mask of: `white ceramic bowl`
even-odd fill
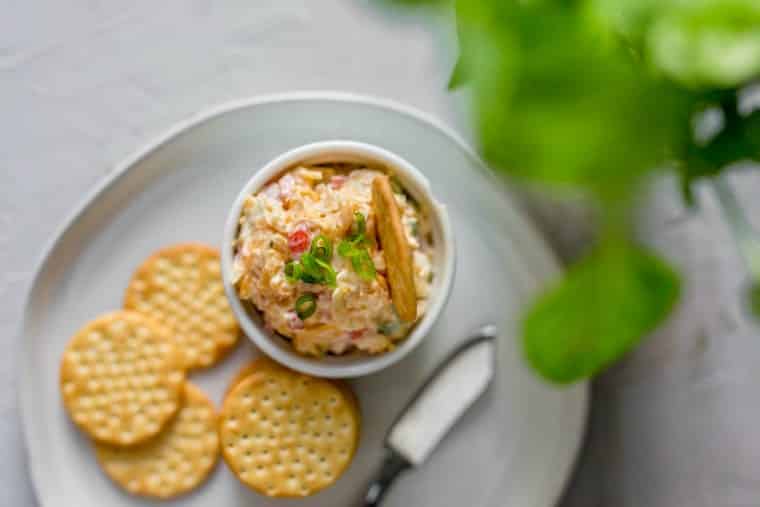
[[[231,209],[225,225],[221,254],[223,278],[226,294],[243,330],[264,353],[289,368],[316,376],[333,378],[356,377],[376,372],[400,360],[412,351],[426,336],[445,305],[453,283],[455,268],[455,250],[452,230],[445,207],[436,201],[432,195],[428,180],[406,160],[377,146],[356,142],[335,140],[313,143],[296,148],[279,156],[257,171],[240,192]],[[244,303],[240,300],[232,283],[233,243],[237,234],[242,205],[246,196],[258,191],[273,179],[298,164],[313,164],[327,162],[342,162],[365,163],[382,166],[397,177],[403,186],[429,215],[433,232],[435,278],[426,312],[407,337],[400,341],[393,351],[377,355],[354,353],[342,356],[308,357],[297,353],[288,341],[265,328],[259,312],[249,303]]]

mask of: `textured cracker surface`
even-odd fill
[[[275,369],[283,367],[272,360],[264,356],[260,356],[241,366],[228,385],[224,394],[226,398],[239,383],[256,371],[260,371],[270,366]],[[336,379],[331,379],[330,382],[343,391],[345,397],[352,403],[356,414],[360,413],[359,400],[349,385],[344,381]]]
[[[132,445],[144,441],[157,434],[179,408],[184,375],[181,356],[166,330],[150,319],[138,313],[126,311],[116,311],[99,317],[87,324],[74,335],[67,345],[61,364],[60,381],[64,404],[71,418],[80,428],[94,439],[106,443],[121,445]]]
[[[399,210],[390,184],[387,176],[379,176],[373,180],[372,189],[372,203],[376,216],[378,233],[387,269],[392,301],[400,318],[406,322],[414,322],[417,317],[417,294],[415,285],[412,254],[401,222]]]
[[[185,365],[187,369],[208,367],[219,361],[237,342],[239,331],[238,325],[224,293],[221,275],[219,252],[215,249],[204,244],[186,243],[168,247],[155,252],[135,272],[125,294],[124,307],[146,314],[172,330],[178,344],[184,355]]]
[[[253,373],[268,366],[274,362],[264,357],[259,357],[245,364],[237,371],[235,375],[229,383],[224,394],[226,398],[239,383],[244,380]]]
[[[360,427],[360,416],[355,399],[346,386],[323,379],[318,379],[294,372],[263,358],[245,367],[233,381],[234,386],[225,398],[220,417],[220,434],[223,457],[233,472],[242,482],[258,492],[274,497],[291,497],[311,495],[333,484],[350,464],[358,443]],[[250,373],[241,379],[243,372]]]
[[[197,487],[208,477],[218,459],[219,447],[217,416],[212,402],[196,387],[186,381],[182,406],[176,416],[157,437],[139,446],[127,448],[96,444],[95,450],[99,463],[108,476],[118,485],[132,494],[161,498],[171,498],[188,492]]]

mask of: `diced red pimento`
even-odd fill
[[[288,237],[288,244],[290,251],[294,254],[300,254],[307,250],[310,244],[310,240],[309,233],[303,228],[296,228]]]
[[[366,333],[367,329],[363,328],[364,329],[354,330],[350,331],[349,334],[350,339],[355,341],[359,339]]]
[[[330,178],[330,179],[329,183],[332,189],[337,190],[341,188],[344,184],[348,178],[344,175],[335,175]]]

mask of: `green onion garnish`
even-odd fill
[[[349,237],[352,241],[356,241],[361,236],[362,240],[366,230],[366,220],[363,214],[359,212],[354,212],[354,221],[351,226]]]
[[[399,330],[400,326],[397,321],[388,321],[390,322],[385,322],[379,325],[377,329],[377,332],[386,336],[390,336],[396,334]]]
[[[343,241],[339,246],[338,252],[343,257],[349,259],[354,270],[360,277],[369,282],[376,277],[376,272],[374,264],[368,251],[365,247],[358,247],[351,242]]]
[[[303,269],[301,265],[296,261],[288,261],[285,266],[284,271],[286,279],[291,282],[295,282],[302,278],[303,273]]]
[[[348,240],[342,240],[338,246],[338,254],[342,257],[350,257],[352,252],[356,250],[356,246],[352,242]]]
[[[323,283],[330,287],[336,287],[336,275],[335,271],[330,264],[320,259],[316,259],[317,265],[322,269],[323,279],[322,283]]]
[[[333,249],[331,240],[323,235],[317,235],[312,241],[310,249],[310,253],[318,259],[328,262],[332,259]]]
[[[321,270],[319,266],[316,261],[316,257],[309,252],[302,254],[300,261],[303,271],[303,272],[316,278],[320,278]]]
[[[355,271],[360,277],[366,281],[372,281],[376,276],[376,270],[373,262],[367,250],[362,248],[357,254],[351,256],[351,262]]]
[[[314,314],[317,307],[316,298],[314,294],[306,293],[308,294],[304,294],[298,298],[295,304],[295,311],[298,317],[302,320],[304,320]]]
[[[315,284],[325,284],[331,287],[336,286],[336,274],[330,263],[332,256],[332,242],[325,235],[320,235],[315,237],[310,246],[310,250],[302,255],[298,261],[294,260],[287,262],[284,268],[285,275],[287,280],[294,283],[300,280],[306,283]]]
[[[338,253],[340,256],[350,260],[355,272],[363,279],[367,281],[373,280],[376,275],[376,270],[365,244],[366,220],[363,214],[356,212],[354,214],[354,222],[351,227],[348,238],[340,242],[338,246]]]

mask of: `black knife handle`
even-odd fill
[[[377,477],[370,485],[364,500],[364,507],[373,507],[378,506],[388,490],[390,486],[399,474],[410,467],[410,463],[398,454],[389,450],[384,460],[383,464]]]

